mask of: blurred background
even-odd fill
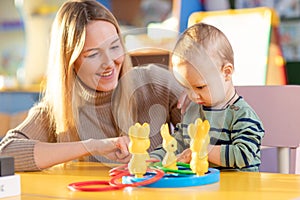
[[[192,12],[207,12],[234,9],[252,8],[266,6],[274,9],[280,21],[278,27],[279,39],[277,42],[282,51],[284,68],[286,73],[286,84],[300,84],[300,0],[98,0],[114,13],[121,25],[128,48],[132,53],[133,62],[137,65],[147,62],[161,62],[168,65],[168,52],[153,50],[144,52],[145,48],[141,49],[138,45],[147,46],[150,42],[151,45],[164,46],[167,51],[171,48],[177,35],[184,31],[188,25],[188,19]],[[0,89],[19,88],[33,88],[38,86],[43,79],[47,63],[48,43],[50,27],[57,10],[64,0],[0,0]],[[166,29],[168,33],[162,36],[151,28]]]

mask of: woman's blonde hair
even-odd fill
[[[74,107],[73,102],[76,95],[73,90],[76,78],[76,74],[74,71],[74,63],[82,51],[84,45],[86,33],[86,27],[90,21],[98,20],[102,20],[110,22],[115,26],[123,45],[124,44],[120,33],[120,28],[117,21],[111,12],[97,1],[93,0],[69,0],[64,3],[58,11],[53,23],[51,31],[50,45],[46,87],[45,87],[43,100],[48,106],[47,111],[49,115],[50,121],[57,133],[68,133],[64,135],[72,136],[79,139],[76,128],[76,122],[78,115],[78,111],[76,107]],[[130,57],[126,55],[120,74],[121,76],[132,67]]]

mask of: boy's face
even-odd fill
[[[176,78],[186,89],[189,99],[197,104],[201,104],[207,107],[217,107],[224,104],[226,93],[227,88],[225,78],[221,70],[221,66],[215,66],[212,62],[208,61],[196,62],[200,59],[194,59],[193,64],[180,58],[175,55],[172,55],[173,72]]]

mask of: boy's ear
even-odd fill
[[[226,63],[222,68],[222,72],[224,76],[226,81],[229,80],[233,79],[232,78],[232,76],[234,69],[233,65],[230,63]]]

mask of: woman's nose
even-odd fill
[[[110,54],[108,52],[104,52],[106,53],[103,53],[102,58],[102,62],[101,66],[105,68],[112,65],[113,61],[113,59],[112,59]]]

